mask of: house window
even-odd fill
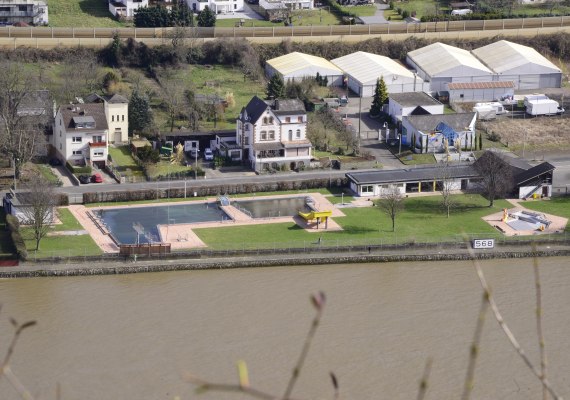
[[[298,117],[298,122],[302,123],[303,121],[303,117],[301,116]]]
[[[61,151],[62,149],[62,145],[60,142],[59,147]]]
[[[269,140],[275,140],[275,132],[274,130],[270,130],[269,133]]]
[[[264,141],[267,140],[268,140],[267,131],[261,131],[260,134],[260,140]]]
[[[268,118],[267,117],[263,117],[263,123],[265,126],[268,122]]]
[[[373,185],[366,185],[361,187],[361,193],[366,194],[372,194],[373,192]]]
[[[72,143],[81,143],[82,141],[82,137],[72,137]]]
[[[237,8],[237,4],[234,4],[234,10],[238,9]],[[234,0],[234,1],[235,1],[236,0]]]
[[[123,116],[122,114],[122,122],[124,122],[125,118],[124,114]]]
[[[93,143],[102,143],[102,141],[103,143],[102,136],[93,136]]]
[[[79,156],[82,155],[82,151],[80,150],[75,150],[71,153],[75,156]]]
[[[296,131],[296,138],[299,139],[301,138],[301,131],[302,130],[298,129]]]
[[[290,123],[291,122],[291,118],[290,117],[286,117],[285,120],[286,123]]]
[[[272,124],[274,123],[274,118],[273,117],[269,117],[269,123]]]
[[[27,10],[27,6],[23,5],[19,5],[21,6],[18,6],[19,11],[22,12],[26,12]]]
[[[94,157],[103,157],[104,153],[102,150],[98,150],[100,151],[96,151],[93,153]]]
[[[114,122],[114,115],[112,115],[112,122]]]

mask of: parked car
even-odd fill
[[[212,150],[210,148],[206,148],[204,152],[204,160],[208,161],[212,161],[214,158],[214,156]]]
[[[190,150],[190,156],[192,159],[196,159],[197,158],[199,154],[199,150],[196,148],[194,148]]]
[[[53,158],[49,160],[49,164],[52,166],[58,166],[62,165],[62,163],[60,159],[56,158]]]
[[[102,177],[100,173],[95,173],[97,174],[92,175],[91,180],[91,182],[96,183],[102,183],[103,181]]]
[[[91,179],[92,178],[88,175],[79,175],[78,178],[81,184],[86,184],[90,183]]]

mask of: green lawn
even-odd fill
[[[44,179],[45,180],[51,184],[58,186],[61,185],[61,182],[57,176],[55,175],[50,167],[44,164],[36,164],[34,165],[37,171]]]
[[[54,257],[85,256],[102,254],[102,252],[89,234],[80,235],[47,236],[42,239],[40,243],[40,250],[35,251],[35,242],[31,228],[27,227],[21,226],[20,230],[26,246],[30,258],[39,257]],[[64,208],[58,208],[58,216],[62,223],[54,225],[52,231],[61,232],[59,231],[81,230],[85,229],[81,225],[68,209]]]
[[[108,9],[108,2],[104,0],[49,0],[49,18],[50,26],[57,27],[71,27],[82,28],[105,27],[122,27],[127,26],[127,24],[116,21]]]
[[[566,197],[560,198],[554,198],[550,200],[546,201],[539,201],[529,200],[523,203],[522,205],[527,208],[533,210],[558,216],[564,217],[570,219],[570,198]]]
[[[436,15],[436,0],[409,0],[404,2],[394,2],[394,10],[386,10],[385,15],[386,19],[390,16],[392,21],[396,20],[401,19],[401,16],[397,16],[396,10],[399,8],[406,10],[411,13],[414,11],[416,12],[416,17],[420,18],[425,15]],[[440,6],[440,13],[445,9]]]
[[[410,150],[403,150],[399,157],[401,162],[405,165],[433,164],[435,164],[436,160],[433,154],[420,154],[414,153]],[[390,149],[396,156],[399,149],[398,147],[390,147]]]
[[[417,197],[405,199],[405,210],[396,218],[396,232],[391,232],[391,220],[376,207],[352,208],[342,208],[346,216],[335,218],[336,222],[343,227],[343,231],[322,231],[322,241],[333,243],[347,244],[352,240],[381,240],[385,242],[398,242],[414,240],[421,241],[441,241],[463,233],[496,233],[492,227],[481,219],[481,217],[512,206],[504,200],[495,201],[494,207],[490,208],[486,199],[478,195],[459,195],[455,197],[458,204],[452,211],[449,220],[440,205],[441,196]],[[211,228],[195,229],[196,234],[212,249],[260,247],[282,247],[312,243],[318,239],[318,235],[305,231],[293,223],[282,223],[253,226],[230,226],[226,228]]]
[[[143,169],[135,163],[135,161],[131,155],[130,147],[127,145],[123,146],[117,147],[109,147],[109,152],[111,156],[115,166],[123,175],[132,176],[144,176]]]
[[[377,9],[375,5],[359,5],[355,6],[342,6],[341,8],[346,12],[354,14],[357,16],[371,16],[375,15]]]
[[[196,94],[216,94],[222,98],[226,98],[229,93],[233,94],[235,105],[226,109],[223,120],[216,123],[213,121],[203,121],[200,126],[203,131],[214,129],[235,129],[235,119],[242,107],[246,106],[251,99],[253,95],[265,96],[265,87],[263,82],[253,81],[249,79],[244,79],[243,73],[238,69],[230,66],[218,65],[213,65],[209,67],[197,65],[187,65],[176,71],[175,78],[180,80],[181,84],[194,90]],[[168,130],[170,128],[164,115],[159,119],[157,115],[158,111],[155,116],[160,125],[162,130]]]

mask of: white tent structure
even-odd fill
[[[493,72],[473,55],[469,51],[461,49],[438,42],[432,44],[416,50],[409,52],[407,56],[407,62],[410,67],[416,70],[419,77],[429,82],[431,91],[439,91],[446,90],[446,83],[455,82],[486,82],[493,81]]]
[[[373,95],[378,78],[383,77],[388,89],[388,93],[421,92],[429,89],[423,80],[399,63],[387,57],[360,51],[330,61],[338,67],[343,70],[348,79],[348,87],[354,92],[360,95],[360,97],[371,97]]]
[[[294,52],[268,60],[265,67],[266,75],[270,78],[276,73],[280,74],[285,82],[292,80],[301,80],[304,78],[315,78],[318,72],[320,76],[327,78],[329,86],[342,86],[343,72],[329,61],[323,58],[298,52]]]
[[[510,42],[505,40],[502,40],[474,50],[471,52],[496,74],[495,80],[502,81],[512,81],[515,85],[515,89],[525,90],[532,89],[561,87],[562,77],[562,73],[560,69],[533,48]]]

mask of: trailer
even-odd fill
[[[486,102],[484,103],[476,103],[472,110],[477,113],[478,119],[483,120],[490,120],[495,119],[497,115],[502,115],[508,113],[504,106],[499,102]]]
[[[563,114],[565,110],[561,107],[557,101],[547,98],[539,98],[537,99],[525,99],[526,113],[533,116],[546,115],[558,115]]]

